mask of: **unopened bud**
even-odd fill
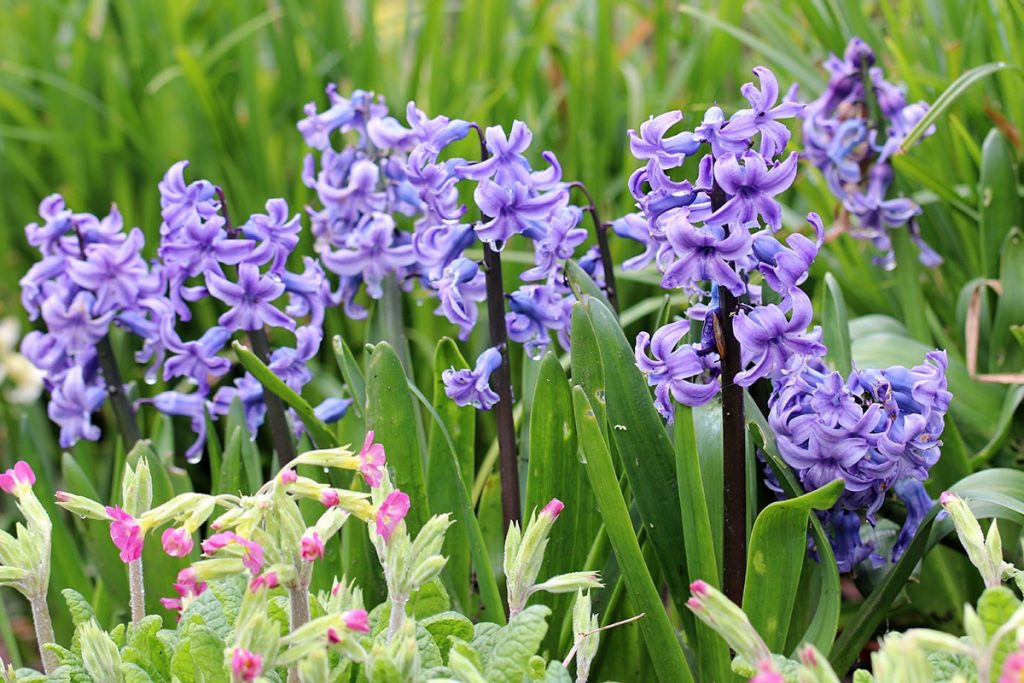
[[[109,519],[103,505],[86,497],[73,494],[62,491],[56,491],[55,496],[57,504],[72,513],[84,518],[106,521]]]
[[[742,609],[730,600],[722,593],[704,581],[698,580],[691,584],[692,597],[688,600],[687,605],[697,617],[722,636],[737,654],[753,664],[770,659],[771,654],[763,640],[751,624]]]

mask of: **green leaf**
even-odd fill
[[[812,644],[823,654],[828,655],[832,648],[839,620],[841,601],[840,579],[830,541],[817,515],[810,515],[811,531],[822,572],[818,603],[807,629],[798,642]],[[746,420],[755,443],[763,452],[785,495],[792,500],[805,494],[796,476],[783,460],[779,454],[772,431],[757,405],[748,393],[744,395]]]
[[[586,297],[573,305],[573,314],[588,317],[593,324],[603,364],[607,407],[608,430],[633,492],[643,492],[634,499],[644,526],[649,534],[665,581],[677,610],[683,613],[689,596],[686,554],[679,552],[683,532],[678,503],[679,499],[673,447],[660,416],[656,411],[645,377],[636,366],[634,352],[611,311],[593,298]]]
[[[353,408],[361,419],[365,420],[366,400],[366,392],[365,379],[361,369],[356,361],[350,348],[340,335],[336,335],[333,339],[333,347],[337,363],[340,371],[353,396]]]
[[[242,444],[243,437],[241,429],[236,427],[229,435],[224,449],[217,489],[215,493],[219,494],[223,493],[238,494],[241,490]]]
[[[539,580],[572,571],[587,569],[584,565],[593,537],[594,503],[584,467],[578,460],[571,392],[564,372],[556,356],[549,351],[541,361],[529,420],[529,447],[530,457],[528,465],[525,512],[538,511],[553,498],[559,498],[566,506],[551,531],[548,548],[539,575]],[[574,595],[553,595],[542,593],[535,596],[534,601],[551,607],[555,614],[562,615],[569,609]],[[553,627],[549,634],[548,648],[555,648],[559,634]]]
[[[137,664],[122,662],[120,666],[120,671],[123,678],[123,683],[154,683],[153,679],[140,667]]]
[[[1009,621],[1022,603],[1011,590],[1005,586],[994,586],[986,589],[979,598],[976,609],[978,616],[984,625],[987,636],[991,639],[995,634],[997,630]],[[1004,659],[1016,648],[1016,633],[1005,633],[997,645],[994,654],[992,672],[1002,671]]]
[[[582,299],[582,293],[600,300],[609,310],[613,310],[611,304],[606,294],[582,268],[574,259],[568,259],[565,263],[565,275],[568,281],[570,287],[578,299]]]
[[[1000,253],[1009,232],[1020,225],[1022,209],[1021,202],[1017,189],[1018,177],[1014,151],[1004,135],[997,128],[993,128],[984,139],[978,191],[979,211],[979,224],[982,266],[981,275],[991,279],[997,276]]]
[[[184,683],[227,683],[230,679],[224,663],[225,644],[221,637],[211,628],[199,622],[187,622],[183,621],[184,625],[180,629],[180,636],[170,663],[170,674]]]
[[[164,683],[168,681],[169,655],[164,645],[157,636],[162,626],[162,618],[151,615],[144,618],[142,622],[130,630],[127,636],[127,642],[121,653],[122,662],[136,666],[143,670],[154,683]]]
[[[465,369],[469,367],[452,339],[445,337],[440,340],[435,351],[433,408],[439,417],[439,422],[431,421],[429,432],[426,485],[431,514],[450,513],[457,522],[461,517],[459,487],[453,484],[457,476],[462,479],[464,491],[472,486],[475,465],[474,458],[476,410],[471,406],[460,407],[446,395],[441,375],[447,368]],[[449,528],[444,541],[443,554],[449,558],[445,569],[451,579],[459,604],[467,611],[470,604],[470,578],[471,562],[469,544],[468,525],[458,523]],[[453,467],[451,447],[442,430],[446,430],[458,461],[458,468]]]
[[[454,443],[439,414],[421,393],[410,382],[408,386],[433,419],[433,427],[448,449],[443,454],[445,461],[437,461],[437,465],[441,466],[447,461],[447,481],[456,498],[457,505],[455,521],[464,525],[469,541],[469,551],[475,570],[475,576],[483,608],[484,617],[504,624],[505,616],[503,604],[492,567],[489,551],[482,532],[482,525],[476,514],[470,501],[470,495],[464,479],[456,473],[462,469],[456,455]],[[453,485],[457,481],[460,485]]]
[[[254,353],[236,340],[232,346],[240,362],[246,370],[256,378],[264,388],[277,396],[286,404],[293,409],[302,421],[312,439],[319,448],[333,448],[341,445],[334,434],[315,414],[312,406],[296,392],[289,387],[266,366]]]
[[[420,620],[419,623],[430,633],[441,652],[442,658],[446,663],[448,656],[448,652],[452,645],[450,638],[456,638],[466,641],[472,640],[474,633],[473,624],[468,618],[457,612],[447,611],[432,615]]]
[[[851,371],[851,347],[848,321],[845,302],[841,288],[831,273],[826,273],[824,277],[824,305],[822,311],[823,342],[828,349],[827,360],[831,366],[845,376]]]
[[[402,364],[389,343],[382,342],[372,347],[367,374],[367,429],[374,431],[376,441],[384,446],[389,465],[394,469],[396,487],[407,493],[416,504],[412,506],[406,519],[410,534],[415,536],[425,523],[429,499],[426,492],[423,468],[423,455],[420,448],[418,419],[415,405]]]
[[[639,625],[659,678],[664,683],[693,680],[675,633],[639,547],[626,503],[623,497],[607,443],[584,391],[577,385],[572,391],[577,432],[581,448],[586,458],[586,468],[597,503],[634,607],[640,613],[644,614]]]
[[[709,516],[694,424],[693,409],[678,404],[674,418],[674,435],[680,509],[683,528],[683,544],[691,579],[701,579],[719,589],[721,585],[720,572]],[[697,640],[695,650],[698,661],[700,677],[707,680],[729,681],[731,669],[728,645],[706,624],[699,622],[696,626]]]
[[[928,110],[904,139],[899,148],[900,153],[906,153],[917,141],[960,96],[972,85],[985,77],[1002,70],[1009,69],[1019,73],[1024,73],[1020,67],[1003,62],[993,62],[976,67],[962,74],[947,87],[933,102]]]
[[[76,627],[95,619],[95,614],[91,605],[82,595],[72,589],[65,589],[60,592],[64,598],[73,623]]]
[[[801,571],[807,548],[807,528],[811,510],[826,510],[835,503],[845,486],[843,480],[837,480],[817,490],[798,497],[772,503],[759,514],[752,529],[748,551],[743,607],[751,622],[761,635],[771,652],[782,652],[785,647],[790,621],[797,598]]]
[[[508,623],[492,634],[486,647],[480,647],[484,669],[485,679],[491,683],[522,683],[528,668],[529,660],[537,651],[547,631],[547,618],[550,614],[550,609],[542,605],[532,605],[510,619]]]
[[[1003,292],[996,303],[991,335],[990,362],[994,371],[1013,372],[1020,373],[1024,367],[1024,348],[1017,344],[1010,329],[1012,325],[1021,323],[1024,319],[1024,298],[1020,294],[1024,289],[1024,232],[1018,227],[1012,227],[1001,245],[1000,278]],[[1016,225],[1020,225],[1019,215]]]

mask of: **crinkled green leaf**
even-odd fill
[[[409,600],[408,611],[417,619],[422,619],[435,614],[446,612],[451,606],[450,598],[441,581],[435,578],[413,593]]]
[[[551,661],[547,666],[543,680],[546,683],[572,683],[573,680],[568,671],[559,661]]]
[[[123,663],[136,665],[147,673],[149,678],[155,683],[162,683],[169,680],[168,673],[169,658],[167,649],[158,636],[163,620],[157,616],[151,615],[144,618],[140,624],[132,628],[128,634],[126,644],[121,653]]]
[[[95,618],[95,614],[90,603],[79,593],[71,589],[65,589],[61,591],[66,603],[73,622],[76,627]]]
[[[420,667],[429,668],[443,666],[444,662],[442,654],[439,646],[430,632],[421,624],[416,623],[416,638],[419,655]]]
[[[468,618],[457,612],[447,611],[429,616],[420,620],[420,624],[431,634],[441,653],[443,660],[447,661],[448,653],[452,645],[450,638],[458,638],[469,642],[474,636],[473,624]]]
[[[994,586],[986,589],[979,598],[976,609],[978,616],[983,624],[987,635],[990,639],[1000,627],[1007,623],[1019,608],[1021,603],[1012,590],[1004,586]],[[999,672],[1007,655],[1016,648],[1016,633],[1008,633],[1001,639],[996,648],[993,660],[993,671]]]
[[[211,629],[223,638],[227,637],[231,629],[223,604],[212,590],[206,590],[187,606],[182,614],[180,624],[185,625],[191,623],[203,625]]]
[[[489,647],[481,648],[485,678],[492,683],[521,683],[528,667],[529,660],[537,651],[548,628],[547,618],[550,614],[550,609],[542,605],[533,605],[511,618],[507,624],[489,635]]]
[[[170,662],[170,671],[172,676],[178,678],[183,683],[227,683],[230,679],[224,664],[224,640],[209,626],[196,622],[183,623],[179,640]]]
[[[140,666],[136,664],[126,662],[122,662],[120,669],[123,679],[123,683],[155,683],[154,679],[144,670]]]

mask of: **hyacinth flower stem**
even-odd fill
[[[277,395],[264,390],[264,400],[267,410],[267,419],[271,434],[271,439],[280,463],[288,463],[296,457],[295,449],[283,403]],[[254,354],[265,364],[270,364],[270,350],[269,341],[265,330],[260,329],[249,331],[249,338]]]
[[[503,532],[507,531],[510,524],[521,520],[518,464],[511,386],[511,377],[505,317],[505,294],[503,285],[500,253],[485,243],[483,247],[488,320],[491,345],[499,350],[501,357],[501,364],[491,377],[492,388],[500,398],[494,407],[497,424],[499,454],[503,527]],[[481,161],[490,157],[480,126],[474,126],[479,136]],[[481,220],[487,221],[489,217],[481,216]]]
[[[608,299],[617,314],[619,310],[614,269],[614,263],[612,259],[608,238],[608,224],[601,221],[596,203],[586,186],[580,181],[569,182],[569,187],[579,189],[589,204],[583,209],[589,212],[594,223],[600,257],[604,273],[605,289]]]
[[[48,606],[46,592],[29,597],[37,642],[45,673],[48,675],[60,665],[55,654],[44,648],[46,644],[55,642],[55,638]]]
[[[96,343],[97,356],[105,382],[107,391],[124,444],[126,452],[131,450],[142,437],[136,419],[135,412],[124,390],[124,385],[108,333]],[[86,259],[85,245],[81,234],[76,232],[80,251],[82,258]]]
[[[141,557],[128,563],[130,598],[130,606],[133,625],[138,625],[145,616],[145,597],[144,588],[143,565]]]
[[[744,420],[744,403],[743,388],[735,383],[735,376],[742,371],[741,349],[733,327],[733,320],[739,309],[739,300],[725,287],[720,287],[720,312],[721,348],[722,424],[724,519],[723,523],[725,538],[729,539],[723,550],[723,593],[736,604],[741,604],[745,578],[746,556],[746,435]],[[711,194],[712,210],[718,210],[727,200],[724,192],[715,181]],[[729,226],[725,226],[726,238]]]

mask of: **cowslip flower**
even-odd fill
[[[172,557],[184,557],[191,553],[193,546],[193,541],[191,532],[185,527],[179,528],[169,528],[164,531],[161,538],[162,545],[165,552]]]
[[[105,509],[111,521],[110,528],[110,536],[116,547],[120,550],[119,554],[121,561],[127,564],[141,558],[144,540],[141,528],[136,518],[119,507],[108,505]]]
[[[542,509],[539,515],[549,517],[552,523],[556,519],[564,509],[564,503],[556,498],[552,498]]]
[[[410,497],[402,491],[397,490],[390,493],[379,506],[375,520],[376,533],[384,539],[385,543],[389,541],[397,526],[406,516],[410,508]]]
[[[386,461],[385,451],[383,445],[374,442],[374,431],[370,430],[366,434],[363,444],[357,456],[359,463],[359,470],[365,481],[372,487],[380,486],[382,480]]]
[[[242,681],[246,682],[254,680],[262,674],[263,669],[262,656],[258,654],[237,646],[233,651],[232,658],[232,673],[235,681]]]
[[[34,472],[29,464],[24,461],[18,461],[12,468],[0,474],[0,489],[7,493],[19,496],[30,490],[36,480]]]
[[[329,488],[322,490],[319,501],[326,507],[333,507],[339,504],[340,500],[340,496],[336,490]]]
[[[272,589],[279,586],[279,578],[275,571],[268,571],[261,574],[254,576],[249,585],[249,591],[255,591],[264,587],[268,589]]]
[[[1006,657],[1004,661],[1002,671],[998,683],[1020,683],[1024,678],[1024,650],[1019,649]]]
[[[176,581],[172,586],[174,590],[179,596],[176,598],[161,598],[160,602],[166,609],[176,611],[182,611],[186,600],[197,597],[207,589],[207,583],[198,581],[195,570],[191,567],[187,567],[178,572]]]
[[[324,543],[317,531],[313,530],[305,533],[302,537],[300,542],[301,546],[300,554],[302,559],[307,562],[312,562],[317,559],[322,559],[324,554]]]
[[[370,629],[368,621],[368,614],[365,610],[359,609],[352,609],[341,613],[342,620],[346,628],[352,631],[365,633],[369,633]]]
[[[500,367],[502,360],[500,352],[495,346],[486,350],[479,356],[473,369],[460,369],[448,368],[442,372],[442,381],[445,387],[446,395],[461,406],[472,405],[480,410],[488,410],[500,400],[498,394],[492,390],[489,384],[490,378],[494,371]]]
[[[202,542],[201,547],[204,554],[208,556],[215,554],[222,549],[233,543],[241,547],[242,551],[242,563],[254,576],[261,573],[264,559],[263,548],[259,543],[245,538],[233,532],[227,531],[215,534]]]

